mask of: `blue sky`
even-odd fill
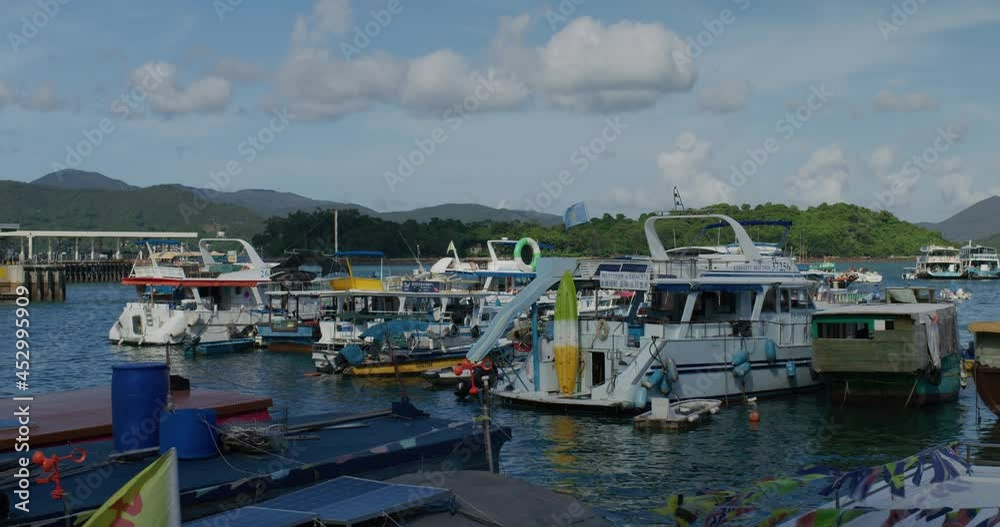
[[[996,142],[999,112],[994,50],[1000,49],[1000,8],[989,3],[924,1],[822,2],[744,0],[603,2],[596,0],[529,2],[379,0],[108,2],[0,0],[0,26],[7,37],[0,49],[0,154],[7,179],[30,181],[62,165],[97,171],[139,186],[162,183],[285,190],[316,198],[355,202],[380,210],[400,210],[450,201],[560,213],[573,202],[585,201],[592,212],[638,213],[671,206],[671,188],[677,185],[689,206],[717,202],[786,202],[802,206],[839,201],[884,208],[910,220],[940,220],[1000,190]],[[400,174],[400,157],[420,160],[409,175]],[[351,50],[367,27],[371,41]],[[135,106],[117,112],[126,97]]]

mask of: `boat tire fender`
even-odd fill
[[[481,331],[478,325],[476,325],[471,327],[470,333],[473,338],[477,338],[481,335]]]
[[[940,367],[936,367],[931,364],[924,372],[924,376],[927,381],[928,382],[933,385],[936,386],[940,385],[942,378],[942,371]]]
[[[454,323],[450,325],[449,330],[449,335],[454,336],[458,335],[459,331],[458,325]]]

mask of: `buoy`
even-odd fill
[[[663,381],[664,375],[662,368],[658,370],[653,370],[645,375],[643,380],[640,383],[644,388],[651,389],[655,386],[659,385]]]
[[[304,374],[304,377],[318,377],[322,374],[318,372],[308,372]]]
[[[752,423],[756,423],[760,422],[760,413],[755,410],[751,410],[750,414],[749,415],[749,421]]]
[[[777,350],[776,345],[772,339],[768,339],[765,344],[765,354],[766,360],[770,363],[774,363],[777,359]]]

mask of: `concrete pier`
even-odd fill
[[[65,271],[61,265],[28,264],[14,264],[10,265],[0,265],[0,302],[12,302],[18,297],[17,288],[23,286],[29,290],[28,297],[31,302],[60,302],[65,300],[66,294],[66,288]]]

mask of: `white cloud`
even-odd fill
[[[293,42],[300,46],[323,44],[329,35],[346,35],[352,27],[352,12],[349,0],[316,0],[310,17],[299,16],[296,20],[292,37]]]
[[[700,98],[700,107],[704,110],[713,113],[728,113],[741,110],[746,106],[751,96],[751,86],[749,82],[741,81],[739,82],[723,82],[703,89]]]
[[[380,53],[347,61],[331,55],[327,50],[310,48],[294,49],[276,73],[276,86],[278,96],[287,102],[292,113],[304,119],[334,119],[349,113],[364,111],[377,102],[390,103],[396,101],[398,89],[406,77],[406,63]]]
[[[528,88],[512,76],[489,70],[483,74],[471,71],[463,57],[452,50],[441,50],[410,61],[404,82],[400,88],[400,104],[404,107],[420,111],[441,111],[460,103],[468,97],[475,97],[479,110],[494,110],[511,109],[523,105],[530,95]]]
[[[553,36],[546,45],[538,50],[540,65],[536,81],[553,105],[580,110],[607,111],[618,109],[635,109],[653,105],[661,94],[690,90],[698,76],[692,64],[683,65],[674,60],[674,54],[686,54],[686,45],[682,39],[659,24],[624,21],[607,26],[589,17],[582,17],[574,20]]]
[[[733,188],[725,184],[714,176],[710,164],[712,153],[712,146],[709,142],[700,140],[693,132],[685,131],[679,135],[672,150],[661,152],[657,157],[657,166],[669,186],[677,186],[690,204],[703,205],[721,202],[729,202],[733,197]],[[645,191],[647,195],[660,193]]]
[[[8,88],[0,87],[0,105],[2,105],[4,100],[15,101],[24,109],[42,112],[49,112],[67,110],[77,111],[79,108],[79,101],[62,98],[59,97],[54,83],[50,81],[41,83],[28,93],[19,96]],[[3,95],[7,89],[7,95]]]
[[[244,82],[263,81],[271,77],[268,72],[261,66],[238,59],[234,58],[221,58],[216,64],[212,72],[213,76],[219,77],[232,82]]]
[[[1000,193],[1000,187],[995,187],[990,191],[978,189],[975,180],[963,171],[963,164],[960,157],[952,157],[938,162],[934,167],[932,172],[937,181],[938,187],[942,197],[947,204],[966,207],[989,197],[994,194]]]
[[[146,101],[153,111],[163,114],[206,113],[222,111],[231,100],[231,83],[221,77],[209,76],[192,81],[188,86],[183,87],[178,82],[176,65],[164,62],[146,63],[130,73],[129,78],[132,86],[144,88],[147,93]]]
[[[897,167],[898,152],[895,146],[889,145],[882,145],[875,148],[869,158],[869,166],[873,175],[885,186],[890,188],[897,199],[901,202],[905,203],[916,189],[917,184],[920,179],[916,173],[909,172],[901,165]]]
[[[790,198],[799,203],[809,206],[824,203],[835,203],[843,201],[844,193],[848,186],[850,170],[848,162],[843,150],[839,145],[835,144],[815,150],[805,164],[800,167],[795,176],[788,178],[787,183],[787,191]]]
[[[881,90],[875,98],[873,104],[874,111],[885,112],[908,112],[927,111],[936,109],[938,106],[938,102],[925,92],[916,92],[908,94],[898,94],[889,90]]]

